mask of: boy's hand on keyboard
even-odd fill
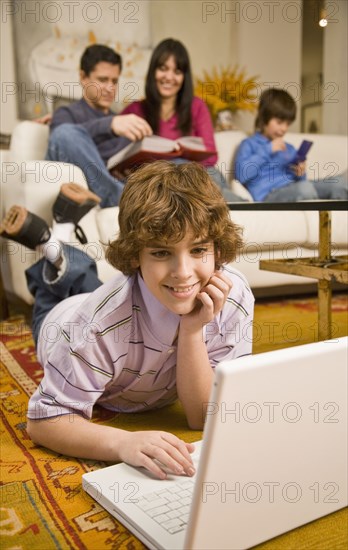
[[[119,453],[121,460],[131,465],[145,468],[157,477],[161,479],[165,479],[168,471],[176,475],[185,475],[190,476],[194,475],[195,471],[190,453],[194,452],[194,445],[183,441],[174,435],[167,432],[157,431],[140,431],[136,432],[126,432],[120,443],[120,448]]]

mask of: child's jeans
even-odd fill
[[[40,328],[43,321],[48,312],[56,305],[66,298],[75,295],[94,291],[97,288],[102,284],[98,277],[95,261],[82,251],[76,248],[63,244],[63,251],[64,259],[60,271],[52,264],[45,259],[42,259],[26,270],[26,275],[28,287],[30,291],[35,297],[32,324],[33,337],[37,346]]]
[[[264,200],[266,202],[294,202],[304,200],[316,200],[320,199],[341,200],[348,200],[348,181],[347,172],[346,172],[335,177],[327,178],[320,180],[313,181],[305,180],[301,180],[287,185],[278,189],[275,189],[268,194]]]

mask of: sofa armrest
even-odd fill
[[[20,121],[15,127],[12,133],[9,154],[9,160],[20,163],[24,161],[33,160],[40,160],[44,159],[46,154],[49,136],[49,126],[47,125],[32,121]]]
[[[234,179],[233,179],[230,184],[232,191],[239,196],[244,199],[250,202],[253,202],[254,200],[252,196],[249,192],[246,187],[241,184],[238,180]]]
[[[51,213],[51,207],[59,191],[60,187],[63,183],[72,182],[78,183],[87,189],[87,182],[80,168],[72,164],[59,162],[39,160],[31,160],[18,163],[11,162],[8,167],[4,162],[2,186],[3,202],[6,210],[14,204],[18,204],[24,206],[29,210],[44,218],[50,224],[52,220]]]
[[[51,227],[52,221],[52,205],[60,189],[61,184],[73,181],[87,187],[86,181],[80,168],[70,164],[47,161],[22,161],[18,167],[18,171],[2,182],[2,199],[3,207],[6,211],[14,204],[24,206],[30,211],[43,218]],[[40,257],[37,253],[12,241],[5,239],[1,239],[1,268],[5,290],[18,296],[29,304],[33,303],[33,298],[26,287],[25,270]],[[99,235],[95,220],[91,215],[88,224],[88,232],[93,240]]]
[[[214,136],[218,153],[218,161],[216,166],[224,176],[227,182],[229,183],[234,179],[233,166],[233,161],[238,148],[242,140],[248,136],[244,132],[240,131],[222,131],[214,133]]]

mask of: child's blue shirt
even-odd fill
[[[272,142],[258,131],[254,135],[242,141],[237,153],[235,161],[235,176],[248,190],[255,201],[263,201],[271,191],[285,186],[295,181],[304,180],[306,176],[297,177],[290,168],[290,166],[296,154],[295,148],[291,144],[286,144],[286,150],[282,151],[272,152]]]

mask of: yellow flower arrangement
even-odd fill
[[[253,112],[256,108],[257,104],[259,84],[257,82],[257,76],[250,77],[246,77],[244,69],[240,69],[237,64],[232,70],[229,66],[218,70],[214,67],[211,75],[204,70],[202,79],[197,78],[195,85],[195,95],[205,101],[210,111],[213,121],[216,122],[219,112],[227,110],[233,113],[240,110]]]

